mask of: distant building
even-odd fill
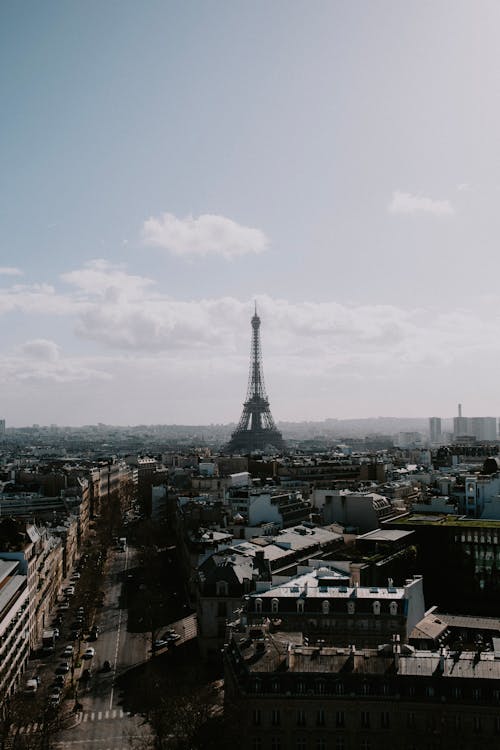
[[[442,427],[441,418],[437,417],[429,417],[429,423],[430,443],[433,445],[440,445],[442,437]]]
[[[465,442],[463,438],[472,438],[477,441],[482,442],[497,441],[497,421],[495,417],[466,417],[462,416],[461,404],[459,406],[459,415],[453,419],[453,436],[455,442]]]
[[[338,491],[332,490],[314,489],[312,495],[312,502],[313,508],[319,511],[325,524],[337,523],[346,528],[355,528],[360,534],[377,529],[380,525],[381,521],[389,518],[397,514],[389,500],[385,497],[374,492],[358,493],[342,490]]]
[[[0,438],[1,438],[5,435],[6,429],[6,424],[5,419],[0,419]]]

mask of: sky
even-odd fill
[[[276,422],[383,416],[451,416],[460,402],[467,417],[500,414],[498,375],[500,361],[499,212],[500,186],[500,4],[495,0],[254,0],[142,0],[27,0],[0,3],[0,414],[10,426],[38,424],[205,424],[238,421],[246,391],[253,305],[258,304],[266,386]]]

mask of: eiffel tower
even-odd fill
[[[227,452],[249,452],[257,450],[263,450],[269,447],[279,450],[284,450],[284,442],[281,434],[276,427],[270,411],[269,402],[265,389],[262,365],[262,359],[260,341],[260,327],[261,321],[257,313],[257,307],[255,303],[255,312],[251,320],[252,332],[250,365],[247,394],[240,420],[226,448]]]

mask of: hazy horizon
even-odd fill
[[[123,0],[119,3],[26,0],[0,6],[0,94],[2,99],[0,281],[0,415],[8,424],[202,424],[238,422],[245,396],[254,300],[259,307],[265,379],[274,421],[320,421],[325,418],[361,418],[368,413],[454,415],[460,401],[466,416],[496,413],[500,310],[498,284],[500,108],[498,94],[500,4],[491,0],[438,0],[434,3],[343,0],[190,3]]]

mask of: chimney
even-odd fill
[[[458,417],[461,418],[462,416],[462,405],[460,402],[458,405]]]

